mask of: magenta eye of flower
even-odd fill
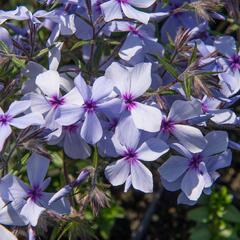
[[[137,160],[137,154],[135,150],[133,149],[127,149],[127,150],[124,154],[125,159],[131,164],[134,164]]]
[[[11,116],[7,114],[2,114],[4,115],[0,115],[0,125],[7,125],[12,119],[12,117]]]
[[[139,35],[139,30],[138,30],[133,26],[129,26],[129,31],[136,35]]]
[[[202,103],[201,106],[203,112],[206,113],[208,112],[208,107],[206,103]]]
[[[132,94],[130,93],[126,93],[122,95],[122,97],[126,106],[126,109],[130,111],[131,110],[136,106],[136,102],[134,102],[134,98]]]
[[[232,70],[236,70],[240,69],[240,55],[236,54],[235,54],[229,58],[229,61],[230,67]]]
[[[200,168],[199,167],[199,165],[202,161],[202,156],[200,154],[197,154],[193,155],[193,156],[189,163],[189,168],[196,169]]]
[[[165,133],[171,133],[174,128],[174,122],[172,120],[164,119],[163,120],[161,126],[161,131],[163,131]]]
[[[96,102],[92,100],[89,100],[85,102],[83,106],[86,111],[89,112],[93,112],[97,107]]]
[[[115,0],[119,3],[123,3],[124,4],[128,3],[128,0]]]
[[[36,202],[40,197],[41,199],[42,193],[42,189],[38,186],[33,186],[32,189],[31,188],[28,192],[28,199],[29,197],[32,201]]]
[[[53,96],[52,96],[49,101],[49,102],[53,108],[57,108],[65,103],[65,99],[63,97],[55,96],[57,95]]]
[[[68,132],[71,133],[73,133],[77,131],[78,127],[77,125],[73,124],[69,126],[64,126],[63,129]]]

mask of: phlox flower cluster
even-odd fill
[[[224,126],[239,127],[239,118],[233,107],[239,101],[240,79],[240,56],[235,39],[231,36],[211,36],[208,21],[190,8],[184,9],[183,2],[190,5],[196,1],[170,0],[167,5],[155,0],[73,0],[49,1],[40,0],[37,11],[32,12],[24,6],[19,6],[13,11],[0,10],[0,44],[8,50],[4,53],[0,52],[0,62],[10,55],[24,60],[24,65],[16,76],[17,80],[14,94],[8,98],[9,88],[6,82],[0,83],[0,149],[3,161],[1,165],[3,174],[0,183],[0,223],[7,226],[28,226],[30,240],[35,238],[34,228],[38,225],[40,216],[46,213],[61,218],[70,215],[72,210],[69,196],[74,188],[85,182],[96,187],[97,175],[113,186],[121,186],[124,192],[136,190],[146,193],[151,193],[158,190],[154,181],[158,180],[167,191],[179,191],[177,204],[195,205],[203,194],[209,195],[214,184],[220,176],[218,170],[230,166],[232,159],[232,149],[239,150],[240,145],[232,140]],[[54,146],[74,162],[93,160],[93,164],[76,172],[75,180],[52,192],[51,179],[48,175],[48,169],[52,164],[50,150]],[[29,157],[21,167],[26,167],[26,176],[16,171],[12,171],[8,167],[16,164],[13,152],[19,148],[23,148],[29,153]],[[212,10],[208,13],[218,21],[224,21],[224,16]],[[49,32],[49,35],[40,41],[37,36],[43,31]],[[45,150],[28,143],[38,140]],[[106,45],[113,47],[115,39],[119,40],[115,49],[107,49]],[[8,152],[13,144],[13,151]]]

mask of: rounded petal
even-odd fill
[[[123,158],[109,165],[105,168],[105,176],[112,185],[115,186],[122,185],[127,179],[129,175],[130,171],[130,166],[127,160]]]
[[[162,164],[160,168],[158,170],[162,178],[168,181],[169,182],[173,182],[176,180],[187,171],[188,167],[188,159],[184,157],[176,156],[171,156],[166,162]]]
[[[172,133],[179,141],[183,146],[187,148],[190,152],[195,153],[201,152],[206,146],[207,145],[207,141],[206,140],[202,134],[200,130],[194,127],[185,125],[175,124]]]
[[[89,100],[91,97],[91,91],[89,87],[86,83],[82,76],[81,75],[80,73],[79,76],[78,74],[74,80],[75,85],[84,100],[85,101]]]
[[[232,36],[222,36],[215,40],[214,45],[218,51],[224,55],[229,57],[236,53],[237,52],[235,40]]]
[[[36,226],[38,222],[38,220],[40,216],[45,210],[45,208],[41,207],[33,202],[30,198],[29,198],[26,203],[21,210],[20,215],[25,217],[29,222],[32,226]]]
[[[152,64],[150,63],[139,63],[141,64],[137,64],[134,68],[131,69],[130,76],[130,93],[136,98],[144,94],[149,88],[151,84],[152,80],[151,76],[151,72]]]
[[[147,8],[154,4],[156,1],[157,0],[147,0],[149,1],[143,0],[128,0],[128,3],[136,7],[141,8]]]
[[[132,165],[131,163],[131,172],[132,184],[134,188],[143,192],[147,193],[151,193],[153,190],[153,179],[152,174],[149,169],[145,166],[139,161],[135,161]]]
[[[203,152],[202,151],[201,155],[206,156],[208,156],[223,152],[226,150],[227,150],[228,144],[228,136],[227,132],[221,131],[211,131],[213,132],[209,132],[205,137],[207,141],[207,145]]]
[[[103,132],[101,124],[95,112],[88,112],[90,113],[86,113],[85,118],[81,131],[81,136],[86,142],[90,144],[94,144],[98,142],[101,138],[103,134]]]
[[[8,125],[0,125],[0,137],[1,135],[0,140],[0,152],[1,152],[4,146],[6,140],[10,135],[12,131],[10,126]]]
[[[135,107],[131,109],[131,114],[134,122],[137,128],[143,130],[150,132],[155,132],[160,131],[161,124],[162,118],[162,114],[160,110],[152,106],[150,106],[140,103],[136,103]]]
[[[189,169],[183,178],[181,185],[181,188],[182,190],[188,198],[188,199],[193,201],[197,201],[201,195],[203,190],[205,186],[205,183],[203,175],[201,175],[198,171],[198,170],[193,169]]]
[[[100,5],[102,12],[104,16],[104,20],[107,22],[111,21],[115,19],[122,19],[122,14],[120,4],[115,0],[110,0]]]
[[[151,15],[148,13],[143,12],[138,10],[134,8],[129,4],[121,3],[121,6],[124,13],[128,18],[133,19],[145,24],[148,24]]]
[[[136,154],[137,152],[138,159],[146,161],[153,161],[157,159],[164,154],[169,151],[169,148],[167,144],[161,140],[159,139],[154,138],[150,139],[145,142],[138,148]]]
[[[36,84],[41,90],[44,94],[50,97],[55,96],[55,95],[58,96],[60,87],[61,78],[57,71],[49,70],[38,75],[36,79]]]
[[[43,156],[35,153],[33,153],[30,157],[27,163],[27,174],[30,182],[32,186],[39,186],[42,184],[45,177],[47,173],[48,168],[50,161],[50,160]]]
[[[94,101],[98,101],[109,96],[113,89],[112,83],[111,80],[108,79],[104,77],[98,77],[94,82],[92,89],[92,98]]]
[[[7,114],[8,114],[13,117],[21,113],[22,113],[27,110],[30,106],[31,105],[31,101],[25,100],[23,101],[14,101],[10,106],[7,112]]]
[[[41,125],[45,123],[45,121],[42,115],[43,114],[37,113],[30,113],[21,117],[13,118],[11,122],[9,123],[13,126],[20,129],[24,129],[32,125]]]

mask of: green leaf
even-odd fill
[[[165,70],[173,76],[173,77],[178,78],[178,74],[176,69],[169,63],[167,59],[163,57],[163,58],[158,57],[159,62],[160,62]]]
[[[174,90],[169,89],[167,90],[163,90],[158,93],[161,95],[174,95],[178,93]]]
[[[193,209],[188,212],[187,217],[190,220],[192,220],[196,222],[202,223],[206,223],[208,219],[208,214],[209,216],[208,209],[205,207],[200,207]]]
[[[9,53],[9,49],[7,45],[1,40],[0,41],[0,48],[4,53],[8,54]]]
[[[226,212],[223,216],[223,218],[226,222],[227,221],[234,223],[240,223],[240,212],[235,206],[231,205],[227,207]]]
[[[26,61],[22,59],[20,59],[14,56],[13,58],[12,56],[12,61],[16,67],[20,68],[24,68],[25,67],[25,63]]]
[[[195,41],[195,44],[191,57],[189,61],[189,65],[196,61],[197,57],[197,45]]]
[[[186,77],[183,83],[183,89],[185,93],[187,98],[190,98],[191,96],[192,82],[192,78],[190,77]]]
[[[90,44],[94,44],[94,40],[89,40],[91,41],[87,40],[82,40],[80,41],[79,41],[73,45],[73,46],[70,50],[72,51],[82,46],[89,44],[92,45]]]
[[[211,235],[207,227],[205,226],[200,226],[193,228],[191,231],[191,235],[190,239],[193,240],[209,240],[211,239]]]
[[[41,57],[46,54],[48,53],[49,49],[47,48],[45,48],[40,51],[39,52],[35,57],[38,58],[36,57]]]

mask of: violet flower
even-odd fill
[[[32,125],[39,125],[44,124],[44,120],[42,115],[40,113],[36,113],[36,112],[26,114],[22,116],[17,116],[20,114],[25,112],[30,107],[31,103],[30,101],[14,101],[9,107],[8,111],[4,113],[2,109],[0,107],[0,151],[2,151],[5,142],[7,138],[8,138],[12,131],[11,126],[13,126],[20,129],[24,129]]]
[[[125,191],[127,191],[132,184],[134,188],[146,193],[152,192],[153,188],[153,181],[152,174],[149,170],[141,161],[152,161],[156,160],[161,156],[166,153],[169,149],[166,143],[160,140],[161,139],[152,138],[144,142],[140,146],[140,134],[138,130],[134,127],[134,124],[131,118],[127,118],[123,120],[122,125],[124,125],[125,133],[122,138],[122,142],[120,143],[115,134],[113,141],[117,154],[122,158],[116,161],[109,165],[105,169],[105,175],[109,182],[114,186],[121,185],[125,183]]]
[[[54,194],[55,193],[48,193],[43,191],[48,187],[50,182],[50,178],[45,179],[50,160],[40,155],[33,153],[27,163],[27,172],[28,178],[30,182],[30,186],[27,185],[20,180],[16,177],[10,174],[5,176],[2,180],[0,186],[1,191],[0,195],[4,202],[11,202],[11,206],[14,208],[15,206],[18,213],[16,216],[16,220],[20,217],[25,224],[29,224],[33,226],[37,225],[40,215],[47,209],[55,212],[59,214],[66,214],[70,212],[69,202],[65,199],[62,199],[53,204],[52,203],[49,207],[48,203]],[[8,219],[10,213],[6,212],[4,208],[0,211],[0,223],[4,222],[6,217]],[[18,225],[13,218],[13,222],[8,225]],[[5,211],[5,214],[2,214],[1,211]]]
[[[141,0],[110,0],[100,5],[104,16],[104,20],[107,22],[111,21],[115,19],[122,19],[123,17],[123,12],[128,18],[136,20],[145,24],[149,22],[151,15],[148,13],[143,12],[136,9],[133,7],[142,8],[147,8],[151,6],[157,0],[147,0],[149,1]]]
[[[207,142],[206,146],[202,152],[195,153],[191,153],[188,149],[177,143],[173,143],[171,146],[174,150],[181,154],[181,156],[173,155],[159,168],[159,172],[161,176],[163,185],[167,189],[171,191],[175,191],[180,189],[187,198],[191,201],[197,202],[203,191],[207,193],[212,185],[216,179],[218,175],[217,170],[229,166],[231,163],[231,151],[227,149],[228,147],[228,136],[226,132],[220,131],[212,131],[205,136]]]

